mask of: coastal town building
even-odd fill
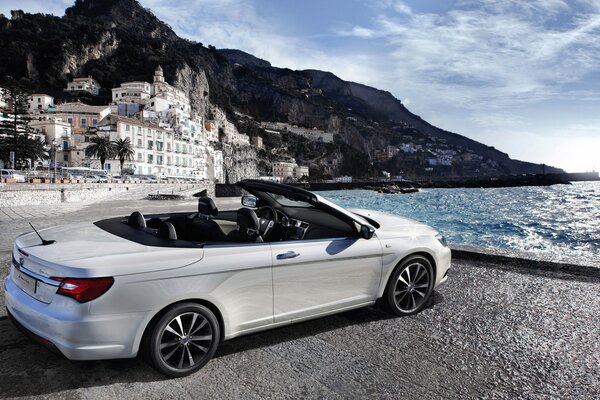
[[[122,82],[119,87],[112,89],[112,100],[114,104],[125,103],[132,103],[145,104],[150,98],[152,94],[152,87],[150,83],[143,81]]]
[[[186,177],[198,179],[207,179],[207,173],[205,165],[207,147],[183,139],[177,134],[154,123],[117,115],[110,115],[102,121],[97,134],[108,134],[112,140],[129,138],[135,152],[133,160],[127,160],[123,167],[139,175],[154,175],[168,177]],[[111,160],[106,162],[105,168],[114,174],[122,174],[118,160]]]
[[[79,101],[56,104],[53,97],[46,94],[33,94],[29,102],[29,113],[33,118],[30,123],[38,139],[57,150],[54,154],[57,166],[100,168],[100,160],[86,156],[86,149],[96,136],[107,136],[112,140],[129,139],[134,151],[133,159],[125,161],[122,171],[119,160],[112,159],[106,160],[104,167],[111,175],[133,174],[196,179],[207,179],[225,182],[224,162],[232,159],[225,160],[223,149],[231,153],[233,147],[250,145],[250,137],[241,133],[220,108],[213,106],[207,115],[210,119],[191,111],[190,101],[185,92],[170,85],[165,80],[162,68],[158,66],[154,74],[153,82],[138,81],[124,82],[112,90],[111,105],[89,105]],[[91,77],[73,79],[64,91],[74,95],[85,93],[97,95],[100,89],[99,83]],[[295,166],[291,171],[291,177],[308,175],[308,168]],[[3,92],[0,87],[0,109],[5,110],[8,105],[3,100]],[[256,147],[262,147],[262,138],[256,137],[254,141]],[[215,142],[221,142],[222,151],[215,149]],[[2,113],[0,119],[9,114]]]
[[[28,108],[30,113],[42,112],[46,112],[53,107],[54,103],[54,98],[46,94],[33,94],[29,102]]]
[[[320,130],[315,127],[311,129],[302,127],[296,125],[280,122],[262,122],[261,125],[262,128],[270,131],[281,132],[287,132],[301,136],[309,140],[314,141],[318,141],[326,143],[332,143],[335,135],[331,132]]]
[[[49,109],[50,113],[54,115],[55,118],[58,118],[70,124],[73,134],[83,134],[91,127],[97,127],[100,121],[107,117],[111,112],[109,105],[103,106],[92,106],[78,101],[69,103],[57,104],[53,109]]]
[[[42,137],[46,143],[52,146],[57,152],[54,158],[59,166],[70,166],[71,158],[72,142],[71,125],[59,118],[52,117],[47,115],[36,117],[30,122],[30,126],[38,135]]]
[[[294,162],[280,161],[272,163],[272,175],[277,178],[280,178],[282,181],[290,178],[296,180],[298,180],[305,176],[308,177],[309,175],[309,168],[306,166],[299,166]]]
[[[4,110],[7,106],[7,102],[5,98],[5,89],[1,87],[0,88],[0,111]]]
[[[353,177],[351,176],[340,176],[334,178],[333,181],[337,183],[350,183],[353,181]]]
[[[263,139],[259,136],[253,136],[251,139],[251,144],[259,149],[262,149],[263,147]]]
[[[375,150],[374,153],[374,159],[378,161],[386,161],[394,157],[399,151],[397,147],[391,146],[389,145],[384,148],[380,150]]]
[[[70,94],[75,95],[87,93],[97,96],[101,87],[95,79],[90,76],[86,77],[76,78],[69,82],[67,86],[63,91]]]

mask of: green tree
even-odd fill
[[[133,147],[129,138],[124,139],[120,138],[114,142],[115,154],[119,160],[120,164],[120,168],[121,174],[123,174],[124,166],[125,161],[129,161],[133,160],[135,153]]]
[[[10,152],[15,152],[15,163],[12,167],[22,166],[30,159],[32,163],[39,159],[46,159],[48,156],[43,143],[35,138],[35,133],[33,129],[29,124],[31,120],[29,113],[29,101],[31,97],[31,93],[24,85],[10,77],[6,76],[2,81],[1,85],[3,88],[5,101],[7,104],[2,121],[0,121],[0,157],[7,165],[10,161]]]
[[[108,136],[95,136],[90,139],[91,144],[85,149],[85,153],[88,157],[92,157],[99,158],[101,163],[101,169],[104,169],[105,162],[107,159],[111,159],[115,157],[116,153],[115,145],[113,141],[112,142]]]

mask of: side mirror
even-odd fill
[[[255,196],[249,195],[246,195],[242,196],[241,202],[243,206],[251,208],[256,208],[258,201],[258,200]]]
[[[361,225],[360,234],[361,232],[361,237],[367,240],[371,239],[373,236],[375,232],[375,229],[372,227],[368,225]]]

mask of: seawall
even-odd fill
[[[177,194],[187,197],[206,188],[210,195],[214,190],[213,185],[199,184],[115,184],[101,183],[99,184],[14,184],[0,186],[0,207],[9,207],[31,205],[48,205],[64,203],[91,202],[106,200],[137,200],[146,198],[149,194]]]

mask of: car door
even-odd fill
[[[370,303],[375,301],[382,274],[382,248],[379,240],[375,236],[368,240],[356,237],[289,241],[271,243],[273,258],[274,323],[296,320],[332,311]]]
[[[204,256],[202,261],[197,263],[198,272],[199,276],[197,290],[208,295],[206,299],[215,303],[222,312],[226,330],[226,336],[233,335],[253,330],[272,323],[273,319],[272,257],[269,243],[207,243],[204,247]]]

